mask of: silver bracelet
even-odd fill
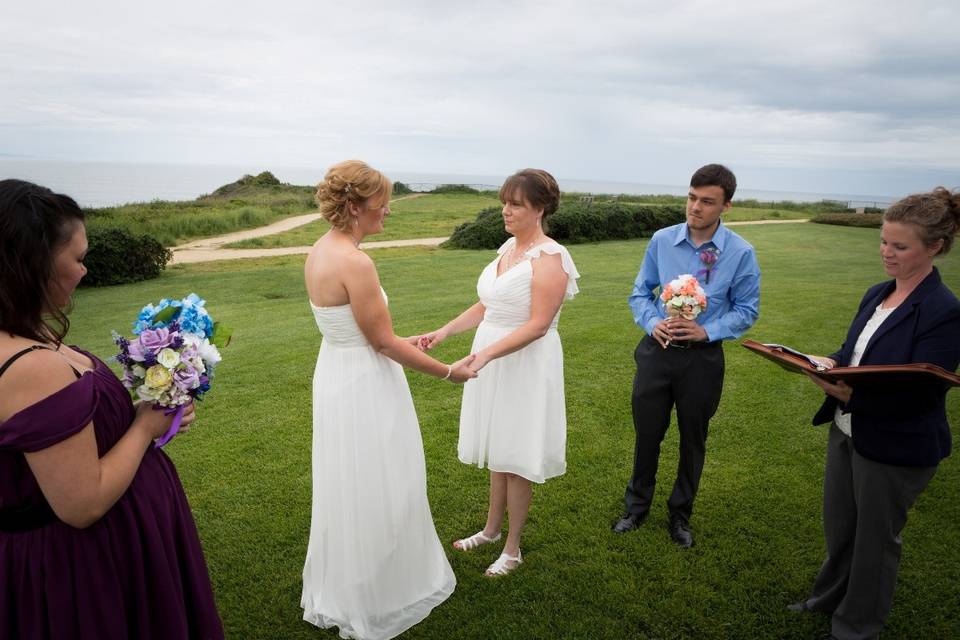
[[[451,377],[452,371],[452,365],[447,364],[448,368],[446,375],[441,378],[441,380],[447,380]]]

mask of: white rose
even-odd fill
[[[157,402],[160,398],[163,392],[162,390],[151,388],[144,384],[137,388],[136,392],[139,398],[145,401],[153,402]]]
[[[157,358],[158,363],[169,369],[175,368],[181,361],[179,353],[170,348],[164,348],[158,353]]]
[[[146,370],[142,366],[138,365],[134,365],[131,370],[132,374],[138,378],[144,378],[146,374]]]

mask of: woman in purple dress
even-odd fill
[[[169,428],[171,418],[145,404],[136,405],[112,371],[92,354],[62,343],[69,325],[63,311],[87,269],[82,265],[87,246],[82,212],[72,199],[24,181],[0,180],[0,638],[201,639],[224,637],[191,511],[171,460],[152,443]],[[182,423],[189,426],[195,414],[188,408]]]

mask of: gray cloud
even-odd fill
[[[403,170],[499,174],[537,163],[570,178],[630,180],[651,183],[683,181],[695,164],[719,159],[762,178],[770,188],[787,189],[802,176],[849,175],[852,185],[883,194],[893,189],[927,188],[923,180],[960,171],[960,46],[953,33],[960,9],[941,2],[851,1],[838,6],[825,0],[782,2],[647,2],[369,2],[349,7],[339,3],[280,1],[269,6],[243,2],[186,3],[180,0],[148,7],[110,0],[70,4],[45,2],[7,8],[0,29],[0,153],[80,159],[219,163],[234,161],[323,167],[344,156],[364,156],[379,166]],[[905,168],[903,186],[891,184],[889,174]]]

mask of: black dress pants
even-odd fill
[[[668,503],[670,515],[689,523],[704,464],[709,420],[717,411],[722,391],[724,368],[724,356],[721,342],[694,344],[690,348],[662,347],[649,335],[639,342],[634,354],[637,367],[633,385],[632,401],[633,417],[636,435],[633,472],[625,493],[626,512],[637,515],[648,512],[654,494],[661,443],[670,423],[671,411],[676,407],[680,441],[680,453],[676,479]]]

